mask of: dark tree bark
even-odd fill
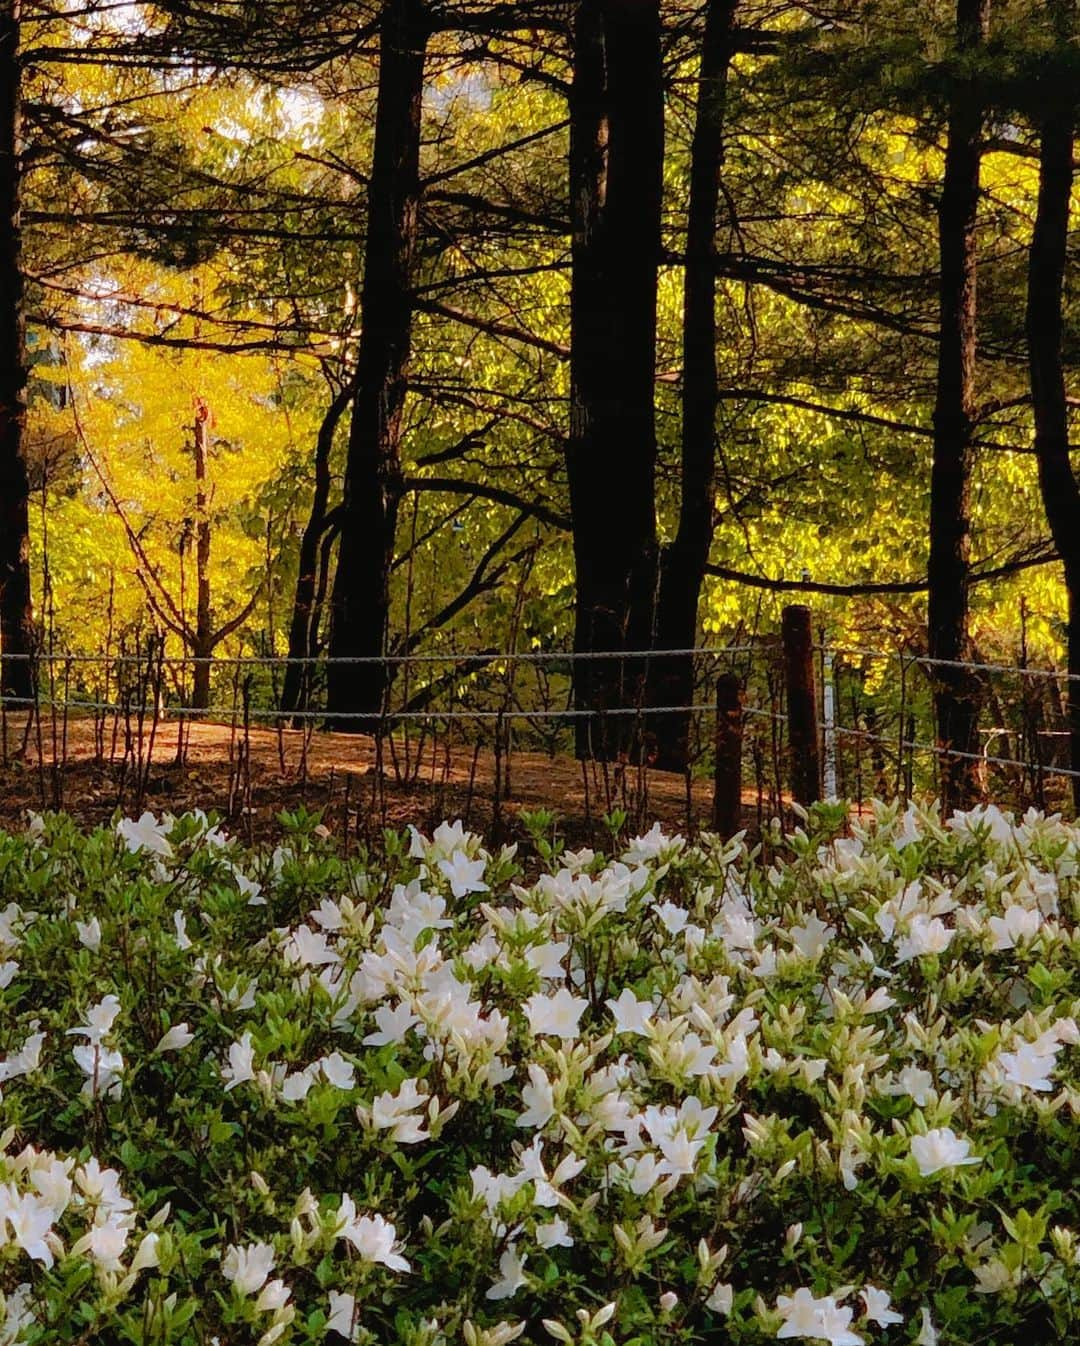
[[[29,552],[29,482],[25,453],[26,385],[25,326],[20,217],[22,130],[21,68],[19,52],[20,0],[4,0],[0,5],[0,655],[0,691],[10,696],[29,697],[32,691],[33,626]]]
[[[214,646],[210,584],[211,534],[206,487],[210,410],[200,399],[194,423],[195,515],[196,561],[196,617],[192,643],[194,666],[192,704],[195,709],[207,710],[210,703],[211,662]]]
[[[576,573],[575,652],[645,650],[651,644],[656,580],[655,470],[656,444],[654,409],[657,271],[659,262],[664,132],[659,3],[654,0],[582,0],[574,14],[574,77],[571,98],[570,186],[573,230],[571,401],[567,464]],[[610,756],[628,746],[629,717],[604,721],[602,711],[642,703],[645,663],[618,659],[580,662],[575,667],[575,705],[601,715],[579,722],[578,755]]]
[[[972,672],[951,665],[969,658],[968,631],[970,567],[970,484],[975,408],[977,243],[976,224],[979,197],[983,109],[978,86],[971,77],[957,76],[950,97],[944,174],[939,212],[940,286],[940,332],[930,510],[928,646],[931,659],[946,662],[932,666],[937,740],[944,753],[941,758],[942,803],[946,811],[967,805],[978,791],[974,757],[950,756],[949,751],[977,755],[978,685]],[[960,57],[969,56],[987,41],[991,0],[957,0],[957,49]]]
[[[318,622],[316,603],[319,563],[320,542],[326,530],[331,482],[330,459],[336,428],[354,392],[346,386],[333,399],[318,432],[314,463],[314,489],[310,513],[300,541],[297,578],[289,630],[288,656],[280,708],[288,713],[308,709],[312,668],[307,661],[312,645],[312,629]]]
[[[346,468],[338,560],[332,595],[330,659],[379,658],[385,651],[389,604],[389,579],[402,486],[400,447],[413,314],[412,281],[418,222],[420,136],[425,57],[431,23],[422,0],[387,0],[381,20],[378,98],[373,163],[369,184],[367,239],[362,290],[362,326]],[[385,664],[331,664],[328,673],[328,708],[330,715],[377,714],[382,710],[387,681]],[[372,723],[342,718],[335,727],[356,732],[371,731]]]
[[[1080,772],[1080,680],[1080,621],[1080,490],[1070,462],[1066,386],[1062,348],[1063,326],[1063,295],[1073,175],[1076,103],[1066,89],[1056,89],[1044,100],[1047,111],[1041,130],[1037,211],[1029,256],[1028,295],[1026,316],[1031,390],[1040,485],[1049,526],[1063,563],[1068,602],[1067,653],[1069,674],[1067,711],[1070,734],[1070,769]],[[1080,811],[1080,778],[1072,778],[1074,805]],[[1059,7],[1059,23],[1066,17],[1063,6]]]
[[[655,647],[658,651],[688,649],[696,646],[698,605],[713,536],[714,518],[715,427],[718,392],[716,349],[716,232],[724,148],[724,125],[728,75],[735,50],[735,18],[739,0],[709,0],[706,10],[690,170],[683,320],[683,362],[680,514],[675,538],[661,552]],[[693,657],[659,657],[650,669],[650,704],[688,707],[695,696]],[[657,765],[667,769],[684,770],[688,760],[690,715],[651,717],[650,729],[656,736]]]

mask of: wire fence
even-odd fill
[[[818,635],[805,652],[811,686],[793,689],[790,655],[779,635],[737,644],[666,651],[444,650],[341,659],[173,654],[154,641],[97,655],[48,650],[28,658],[29,686],[15,687],[20,660],[5,657],[0,708],[0,817],[31,807],[139,810],[200,803],[247,825],[294,800],[320,805],[357,837],[368,836],[407,815],[420,819],[473,812],[486,826],[505,829],[518,809],[545,805],[582,819],[585,830],[618,809],[638,823],[659,815],[693,829],[717,822],[720,793],[735,797],[744,824],[761,827],[790,807],[794,767],[807,752],[805,696],[813,699],[812,732],[823,790],[863,808],[870,799],[937,795],[947,758],[970,760],[987,795],[1014,807],[1065,805],[1070,782],[1080,776],[1070,757],[1067,673],[1026,663],[938,661],[913,650],[834,646]],[[933,697],[939,676],[959,669],[976,679],[979,699],[979,751],[947,750],[934,737]],[[332,705],[327,686],[335,664],[368,679],[375,668],[381,690],[377,705]],[[723,704],[720,687],[738,686],[736,762],[730,744],[731,707]],[[290,669],[303,668],[299,700],[284,697]],[[590,697],[601,674],[609,679],[603,710]]]

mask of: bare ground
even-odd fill
[[[85,719],[51,722],[47,715],[27,733],[25,720],[9,716],[0,730],[0,824],[12,827],[24,823],[27,809],[63,808],[85,826],[107,821],[115,811],[216,809],[252,840],[276,834],[278,812],[300,806],[322,809],[326,826],[351,840],[370,841],[385,827],[430,826],[447,817],[462,817],[471,827],[510,839],[523,834],[518,815],[524,810],[547,809],[559,816],[561,833],[575,843],[604,838],[603,816],[617,807],[626,811],[631,828],[657,821],[680,829],[708,827],[712,808],[712,784],[653,769],[589,763],[529,750],[497,755],[491,748],[451,738],[395,739],[380,748],[370,736],[252,728],[248,732],[220,723],[185,723],[183,761],[177,760],[178,723],[167,720],[141,728]],[[756,798],[744,797],[747,823],[757,821]]]

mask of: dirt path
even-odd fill
[[[114,750],[111,725],[106,727],[105,760],[97,760],[92,720],[70,720],[65,733],[44,722],[39,755],[36,728],[21,758],[15,759],[24,726],[8,718],[6,761],[0,767],[0,822],[17,826],[29,808],[62,807],[88,825],[107,819],[116,808],[179,812],[192,807],[218,810],[253,837],[273,834],[277,812],[300,805],[324,808],[324,821],[333,831],[368,840],[387,826],[429,826],[446,817],[462,817],[472,826],[518,835],[521,810],[549,809],[558,815],[569,840],[599,839],[605,834],[600,819],[613,808],[624,808],[634,826],[657,820],[677,828],[708,826],[712,804],[711,783],[699,780],[690,788],[682,776],[653,770],[580,763],[571,758],[521,751],[498,760],[491,748],[429,737],[422,744],[397,739],[377,756],[375,741],[369,736],[252,729],[247,734],[218,723],[184,724],[185,763],[177,764],[177,723],[168,721],[145,727],[141,744],[134,737],[125,750],[123,726]]]

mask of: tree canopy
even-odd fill
[[[137,3],[7,0],[0,39],[5,90],[0,318],[8,364],[0,402],[18,408],[21,363],[29,374],[25,431],[3,453],[5,607],[20,604],[14,499],[25,493],[33,620],[4,619],[5,653],[25,639],[92,653],[120,631],[158,631],[172,652],[366,656],[421,651],[676,649],[773,630],[791,592],[804,592],[838,642],[901,644],[947,658],[1013,656],[1021,635],[1036,658],[1059,661],[1070,642],[1062,521],[1048,522],[1039,480],[1048,442],[1028,359],[1032,333],[1058,332],[1065,422],[1054,422],[1068,481],[1068,385],[1078,350],[1068,211],[1076,98],[1075,16],[1068,0],[787,3],[783,0],[583,0],[579,3]],[[579,703],[683,704],[685,677],[646,686],[631,660],[580,679]],[[1057,196],[1060,287],[1042,282],[1031,310],[1029,262],[1046,191],[1049,134],[1068,175]],[[384,675],[331,680],[329,712],[377,708],[389,694]],[[966,732],[945,706],[938,727],[950,742]],[[311,689],[294,676],[285,705],[299,709]]]

